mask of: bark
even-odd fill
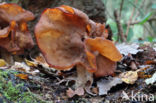
[[[102,22],[102,23],[106,21],[105,11],[105,7],[102,1],[103,0],[37,0],[39,1],[33,0],[22,0],[21,3],[23,7],[31,9],[32,10],[33,8],[35,12],[38,11],[42,11],[46,8],[50,8],[62,5],[68,5],[74,7],[83,11],[87,14],[90,18],[91,19],[98,22]]]

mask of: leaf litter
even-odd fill
[[[147,86],[142,84],[144,82],[145,82],[152,85],[154,83],[155,77],[153,72],[155,65],[156,64],[148,65],[138,65],[138,68],[141,68],[136,70],[131,68],[127,70],[124,71],[126,72],[120,72],[114,76],[111,76],[105,77],[95,81],[93,82],[97,85],[93,85],[89,87],[89,91],[92,93],[86,92],[86,90],[82,88],[74,89],[73,90],[74,86],[76,80],[75,75],[76,74],[72,75],[71,74],[75,73],[75,69],[67,71],[61,71],[57,74],[56,70],[49,71],[51,69],[44,61],[40,62],[40,60],[32,59],[30,60],[24,59],[24,62],[15,62],[15,63],[12,67],[11,65],[11,69],[23,72],[16,75],[16,76],[27,81],[28,82],[32,81],[35,82],[41,86],[44,84],[42,92],[44,91],[51,90],[50,88],[53,87],[53,90],[51,91],[56,91],[52,94],[54,95],[57,94],[57,96],[62,96],[62,99],[66,100],[69,98],[74,98],[78,96],[79,96],[79,99],[83,97],[88,95],[86,93],[91,96],[98,96],[96,95],[102,96],[106,96],[106,97],[109,101],[108,97],[109,95],[113,96],[113,95],[116,97],[111,97],[114,98],[118,98],[121,96],[116,96],[115,95],[116,93],[120,92],[120,89],[115,91],[116,92],[112,92],[112,88],[118,88],[118,85],[123,85],[125,86],[121,88],[123,88],[127,87],[128,89],[133,88],[133,85],[141,85],[143,85],[142,89],[143,88],[145,88]],[[39,70],[37,69],[41,66],[39,65],[44,65],[40,68],[47,70],[48,68],[48,72],[54,73],[49,77],[50,76],[45,77],[48,79],[46,81],[44,78],[44,73]],[[45,98],[48,100],[52,99],[52,97],[46,96]],[[133,58],[135,61],[137,56],[131,55]],[[50,83],[51,79],[49,78],[55,78],[55,80],[51,82]],[[151,78],[147,75],[151,75],[152,72],[153,76]],[[40,78],[39,74],[41,73],[42,74],[43,73],[43,77],[41,76]],[[127,92],[129,90],[127,89],[123,89]],[[120,70],[118,66],[116,70]],[[34,73],[33,72],[35,71],[38,70],[38,72]],[[143,81],[141,82],[138,81],[141,80],[143,79]],[[129,85],[132,85],[132,86],[129,87]],[[40,58],[42,57],[38,57],[36,58]],[[62,93],[60,92],[58,91],[62,91]],[[87,99],[88,101],[91,99]],[[142,60],[141,62],[138,63],[142,63]],[[49,95],[52,93],[50,92],[49,91],[50,94]],[[49,85],[49,86],[47,85],[48,83]],[[57,84],[58,88],[56,86]],[[36,92],[35,89],[34,92]],[[59,92],[59,94],[56,93]],[[150,78],[148,79],[145,78]],[[45,82],[46,84],[43,83]],[[57,99],[59,98],[54,98]],[[50,85],[51,83],[51,87]]]
[[[107,79],[103,79],[97,82],[97,86],[99,89],[99,93],[97,94],[102,95],[106,95],[107,93],[112,87],[118,85],[116,84],[121,84],[122,82],[122,80],[120,78],[116,77],[108,77]]]

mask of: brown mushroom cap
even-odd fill
[[[114,72],[116,64],[116,60],[117,61],[121,60],[122,56],[111,41],[106,39],[107,35],[103,24],[99,24],[97,25],[93,21],[89,20],[88,16],[81,11],[71,7],[63,5],[63,6],[58,7],[50,9],[46,9],[42,14],[40,19],[35,28],[35,35],[37,42],[38,45],[46,60],[49,65],[57,69],[63,70],[72,68],[75,65],[80,64],[84,66],[89,72],[94,72],[96,76],[102,76],[109,75]],[[109,62],[110,66],[104,66]]]
[[[15,53],[19,52],[19,53],[24,51],[25,48],[31,48],[34,44],[31,35],[28,30],[26,22],[27,23],[29,21],[34,19],[34,17],[33,13],[22,8],[16,4],[8,3],[2,3],[4,4],[0,4],[0,37],[0,47],[7,49],[10,52]]]
[[[1,16],[0,14],[0,19],[2,19],[8,22],[13,21],[19,22],[23,21],[28,22],[26,21],[30,21],[34,19],[34,17],[33,13],[22,8],[16,4],[12,3],[2,3],[4,4],[0,4],[0,12]]]
[[[78,10],[74,11],[74,15],[71,11],[74,9],[70,8],[67,8],[72,10],[64,12],[65,11],[64,7],[59,7],[57,8],[47,9],[43,12],[41,17],[35,28],[35,32],[37,43],[38,45],[45,57],[47,62],[52,66],[58,69],[62,69],[62,70],[71,68],[72,67],[76,64],[81,62],[82,57],[83,59],[84,50],[84,46],[82,41],[81,40],[81,35],[85,33],[85,29],[87,17],[85,14]],[[76,15],[81,14],[82,16],[80,17]]]
[[[112,42],[113,41],[108,40],[104,38],[98,37],[94,38],[87,38],[85,41],[86,45],[88,46],[91,51],[98,51],[101,55],[106,57],[111,60],[117,62],[115,61],[120,61],[122,57],[122,56],[115,46]]]

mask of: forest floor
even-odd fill
[[[67,90],[74,88],[75,80],[70,78],[74,78],[74,75],[76,75],[76,71],[74,67],[71,71],[57,71],[50,68],[45,63],[41,64],[37,64],[33,59],[27,58],[23,58],[23,61],[19,62],[16,61],[13,66],[8,66],[8,65],[0,67],[0,103],[155,103],[156,101],[156,51],[153,46],[147,45],[141,45],[138,50],[134,46],[130,45],[125,46],[125,45],[119,45],[123,48],[122,50],[117,46],[120,51],[124,56],[121,62],[118,62],[117,69],[114,76],[105,77],[99,78],[95,78],[92,86],[91,91],[94,95],[86,92],[80,95],[74,95],[71,97],[67,94]],[[120,77],[119,74],[122,74],[126,77]],[[2,60],[0,64],[3,64]],[[132,49],[130,50],[127,49]]]

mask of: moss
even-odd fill
[[[0,70],[0,93],[2,96],[3,97],[8,101],[16,103],[46,103],[44,102],[41,100],[40,100],[34,96],[34,95],[29,89],[25,87],[26,89],[27,90],[23,90],[24,84],[25,83],[17,83],[19,84],[14,83],[15,84],[17,85],[13,85],[13,83],[12,81],[9,76],[11,74],[15,75],[16,73],[17,75],[17,72],[9,70]]]

